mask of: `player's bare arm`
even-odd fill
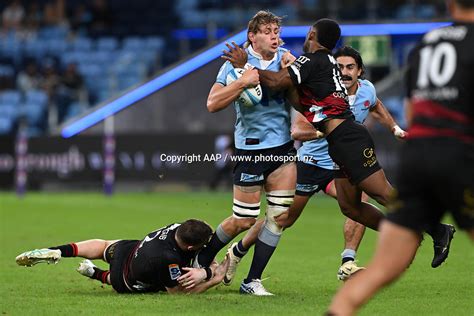
[[[380,123],[389,129],[397,138],[402,139],[406,137],[406,132],[400,128],[386,108],[383,104],[380,99],[377,98],[376,103],[370,110],[371,115]]]
[[[317,139],[325,136],[324,134],[315,129],[313,125],[309,122],[307,120],[302,114],[296,112],[294,120],[292,124],[291,135],[294,140],[307,141]]]
[[[247,69],[241,77],[230,84],[226,86],[224,86],[219,83],[215,83],[212,87],[207,100],[207,107],[208,111],[212,113],[217,112],[224,109],[237,99],[238,96],[242,93],[245,88],[249,87],[253,87],[259,84],[259,77],[258,72],[254,69]]]
[[[202,277],[206,277],[207,273],[203,269],[189,268],[183,268],[183,271],[188,271],[183,275],[177,280],[180,282],[178,286],[171,288],[167,288],[168,293],[172,294],[177,293],[185,293],[189,294],[196,293],[201,293],[214,286],[222,282],[228,267],[229,261],[228,255],[219,265],[214,261],[209,268],[211,268],[212,276],[209,280],[205,281]]]
[[[220,57],[230,62],[234,67],[235,68],[244,68],[246,63],[247,63],[248,57],[247,52],[233,41],[231,45],[227,43],[225,43],[229,50],[223,50],[223,55]]]
[[[287,68],[283,68],[277,72],[265,70],[257,70],[260,78],[260,83],[272,90],[279,91],[285,90],[290,88],[294,86]],[[226,44],[229,50],[224,50],[222,58],[229,61],[236,68],[244,68],[247,62],[248,56],[245,50],[240,47],[234,42],[232,42],[233,46]]]
[[[287,68],[284,68],[277,72],[265,70],[258,70],[259,75],[261,84],[267,87],[272,90],[276,91],[280,91],[288,89],[294,87],[294,85]]]

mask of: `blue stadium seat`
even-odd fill
[[[7,90],[5,91],[0,93],[0,103],[5,104],[9,104],[16,105],[20,103],[21,99],[21,92],[17,90]]]
[[[123,74],[118,77],[118,89],[121,90],[125,90],[141,82],[142,80],[142,78],[141,77],[134,74]]]
[[[41,90],[31,90],[26,92],[25,97],[25,102],[29,104],[37,104],[40,106],[46,106],[48,102],[48,96],[45,91]]]
[[[93,63],[99,64],[106,68],[108,68],[109,64],[113,63],[116,59],[117,55],[115,51],[95,51],[90,53],[91,61]]]
[[[12,67],[14,66],[0,64],[0,77],[2,77],[13,78],[15,75],[15,68]]]
[[[21,106],[21,116],[25,118],[28,123],[29,126],[41,126],[44,121],[46,114],[46,108],[47,110],[46,104],[38,103],[34,102],[36,103],[26,103]]]
[[[102,37],[97,40],[97,49],[101,51],[112,51],[118,49],[119,45],[119,41],[114,37]]]
[[[79,102],[74,102],[70,104],[67,112],[65,118],[65,120],[67,120],[76,116],[80,114],[83,110],[87,108],[87,105],[83,104]]]
[[[55,56],[59,56],[65,52],[68,48],[68,44],[65,40],[61,39],[53,38],[54,39],[44,40],[47,44],[47,52],[51,55]]]
[[[163,50],[165,46],[165,42],[164,38],[155,36],[151,36],[153,37],[147,37],[145,40],[145,44],[147,49],[153,50],[155,51],[159,51]]]
[[[13,125],[14,122],[10,119],[1,115],[0,116],[0,135],[6,135],[10,133],[12,131]]]
[[[68,27],[64,26],[47,26],[39,29],[38,33],[38,37],[42,39],[53,39],[51,38],[65,40],[69,32]]]
[[[84,63],[80,63],[78,68],[80,73],[84,76],[89,77],[97,77],[102,76],[105,71],[104,67],[103,66],[98,64]]]
[[[23,46],[24,53],[28,56],[34,57],[38,59],[42,58],[47,54],[48,50],[48,43],[44,40],[39,40],[33,39],[35,40],[30,40],[25,42]]]
[[[93,47],[93,41],[89,38],[83,37],[79,37],[77,38],[71,42],[71,46],[73,50],[78,51],[90,51]]]
[[[123,41],[122,49],[125,50],[139,51],[147,48],[145,39],[139,37],[133,36],[130,37],[126,37]]]
[[[20,108],[19,104],[5,103],[0,103],[0,117],[6,118],[13,121],[17,119],[20,113]]]
[[[6,34],[2,34],[2,36],[0,36],[0,49],[1,55],[8,57],[18,57],[18,53],[20,55],[23,44],[23,43],[19,41],[14,32],[9,32]]]

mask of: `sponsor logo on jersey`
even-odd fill
[[[240,179],[241,182],[255,182],[264,180],[264,178],[263,174],[259,175],[254,175],[250,174],[242,173]]]
[[[369,158],[371,158],[372,157],[374,152],[373,148],[366,148],[366,150],[365,148],[363,152],[364,156],[364,157]]]
[[[306,192],[312,192],[317,190],[318,189],[318,185],[306,184],[301,184],[297,183],[296,188],[297,191]]]
[[[177,280],[181,275],[181,271],[178,264],[171,264],[167,267],[169,267],[169,271],[171,280]]]
[[[362,165],[365,167],[372,167],[377,161],[373,148],[365,148],[363,152],[364,157],[369,159]]]
[[[367,99],[364,103],[364,105],[366,108],[370,106],[370,103]]]

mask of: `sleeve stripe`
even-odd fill
[[[299,69],[294,65],[292,65],[294,64],[290,65],[290,67],[296,76],[297,78],[298,84],[301,84],[301,77]]]

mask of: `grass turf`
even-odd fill
[[[266,288],[277,295],[273,297],[251,297],[238,294],[239,283],[246,276],[251,260],[252,251],[243,259],[234,282],[230,287],[220,286],[200,295],[171,296],[166,294],[118,295],[109,287],[85,278],[74,271],[81,258],[65,258],[56,266],[41,264],[28,269],[15,265],[14,256],[27,250],[94,238],[109,239],[127,238],[142,239],[148,232],[167,224],[193,217],[203,219],[216,227],[221,220],[230,215],[231,193],[180,193],[118,194],[111,198],[96,194],[29,194],[21,200],[9,193],[0,193],[0,280],[0,312],[4,315],[38,315],[69,314],[100,315],[109,314],[132,315],[158,314],[219,315],[266,314],[321,315],[328,305],[332,296],[341,284],[336,277],[343,245],[342,232],[343,219],[334,200],[319,195],[312,199],[298,222],[285,233],[264,274]],[[412,266],[399,282],[379,294],[361,311],[362,315],[472,315],[474,308],[473,270],[474,254],[472,246],[465,234],[457,232],[453,242],[450,257],[439,269],[431,269],[432,245],[429,237],[424,241]],[[368,230],[359,250],[358,256],[360,265],[366,264],[374,250],[376,234]],[[100,266],[106,269],[105,263],[95,261]],[[219,259],[223,258],[224,250],[219,254]]]

